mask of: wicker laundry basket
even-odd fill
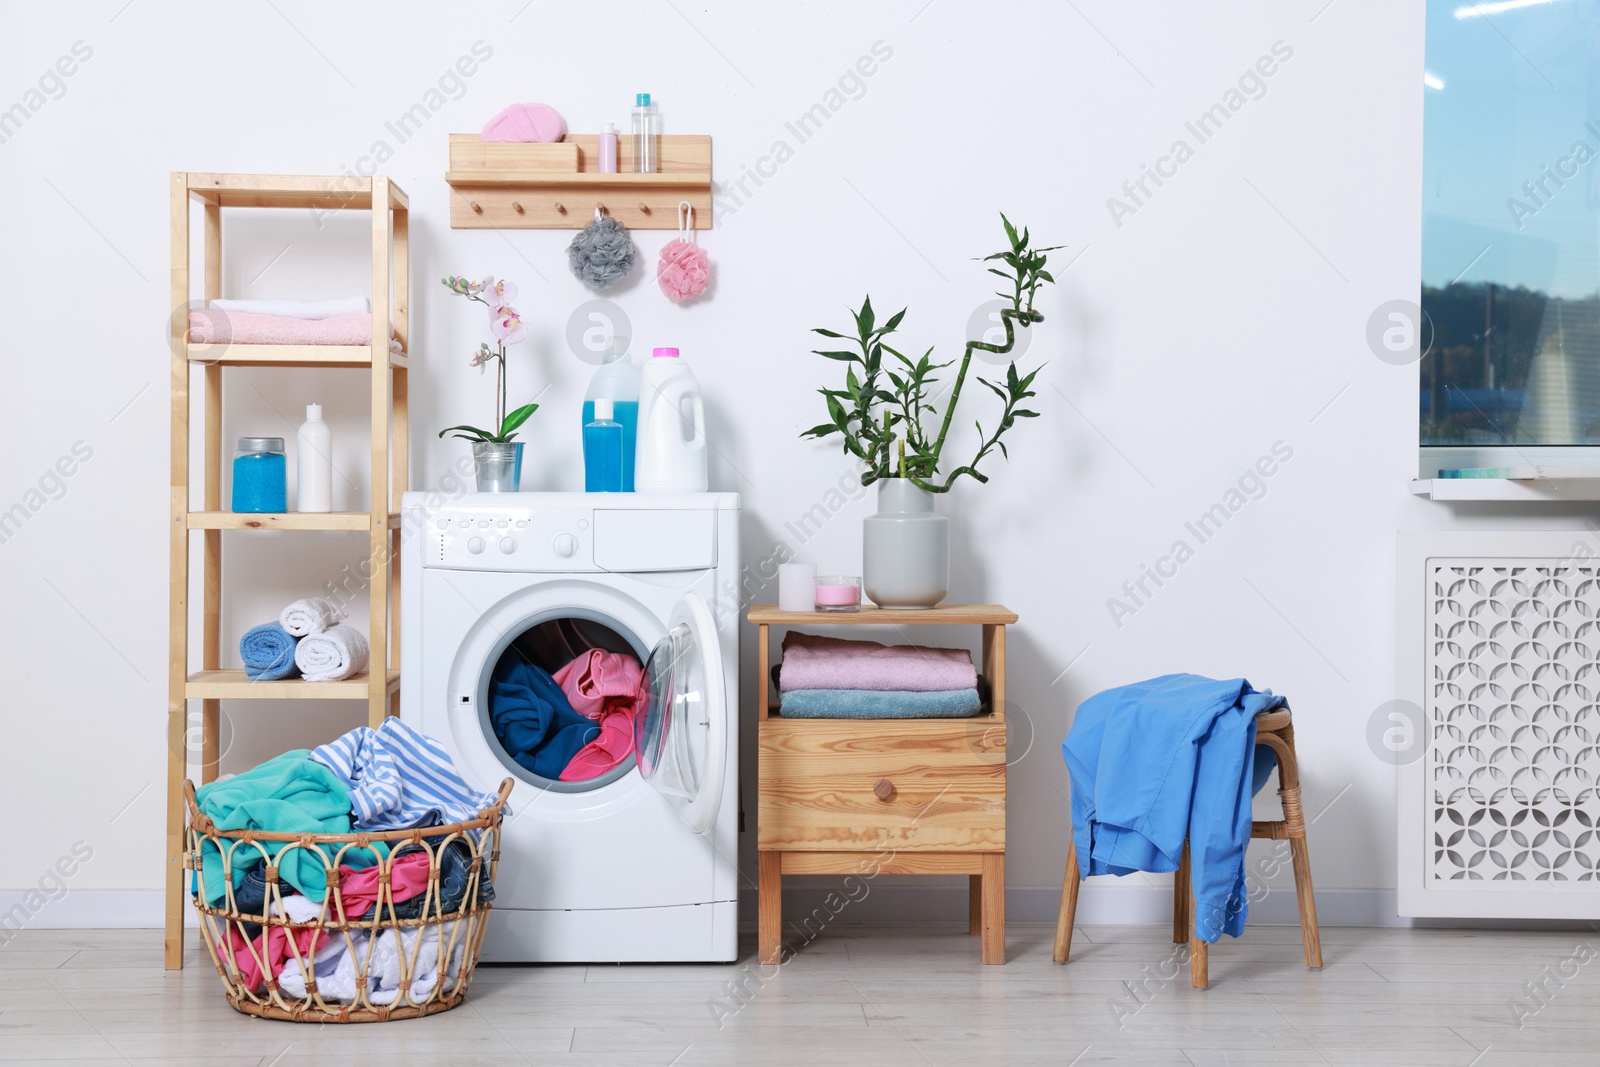
[[[478,957],[490,910],[489,891],[498,862],[502,813],[514,782],[506,778],[494,803],[473,820],[409,830],[331,835],[218,830],[197,806],[193,784],[184,782],[188,814],[183,866],[194,873],[192,887],[202,935],[233,1008],[249,1015],[298,1022],[375,1022],[418,1017],[448,1010],[463,1002]],[[325,878],[327,894],[321,903],[281,885],[280,872],[288,864],[300,878]],[[426,872],[426,888],[396,904],[394,883],[398,864],[405,864],[404,879],[413,890]],[[221,899],[211,906],[205,888],[208,874],[226,887]],[[350,903],[362,905],[359,915],[346,913],[346,887],[358,882]],[[235,871],[253,888],[235,890]]]

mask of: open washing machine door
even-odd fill
[[[674,607],[666,634],[655,646],[646,665],[646,697],[635,709],[636,758],[641,775],[674,805],[695,833],[705,834],[714,823],[721,800],[728,757],[727,702],[720,643],[714,620],[702,597],[690,591]]]

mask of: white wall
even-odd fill
[[[481,316],[436,283],[450,272],[513,278],[535,333],[514,351],[513,395],[545,404],[529,425],[531,489],[579,488],[577,408],[590,368],[567,349],[567,316],[591,295],[565,270],[566,231],[454,232],[447,225],[446,134],[473,130],[511,100],[549,101],[578,132],[621,121],[636,89],[656,93],[671,132],[710,132],[724,187],[757,166],[772,176],[721,202],[717,229],[700,237],[717,270],[713,299],[682,309],[662,298],[648,272],[665,234],[636,234],[646,267],[613,296],[635,323],[635,350],[680,345],[712,399],[715,486],[745,495],[745,559],[760,562],[848,468],[835,449],[796,440],[821,414],[812,389],[835,381],[838,366],[811,355],[813,325],[837,326],[864,291],[884,310],[910,305],[903,340],[953,357],[991,284],[973,258],[998,248],[1000,209],[1044,242],[1065,245],[1024,365],[1043,364],[1038,419],[1017,429],[988,486],[965,484],[941,506],[955,520],[954,600],[1002,601],[1022,614],[1011,643],[1013,718],[1009,878],[1025,908],[1047,913],[1063,862],[1067,780],[1058,749],[1076,703],[1099,689],[1170,670],[1245,677],[1293,698],[1310,815],[1320,890],[1393,890],[1393,773],[1366,748],[1367,717],[1394,694],[1394,532],[1400,528],[1532,521],[1448,510],[1407,497],[1415,466],[1416,372],[1375,359],[1363,337],[1373,308],[1418,291],[1421,11],[1389,0],[1128,4],[964,4],[614,5],[508,1],[458,9],[349,3],[133,4],[5,5],[0,106],[42,104],[0,148],[7,356],[0,509],[20,501],[78,440],[94,454],[0,549],[6,691],[0,782],[10,826],[0,887],[28,887],[79,839],[95,852],[71,882],[101,909],[152,898],[162,879],[166,608],[168,172],[178,170],[340,173],[380,149],[413,204],[413,485],[436,485],[464,445],[432,439],[438,426],[483,419],[492,386],[464,365],[483,333]],[[229,221],[225,287],[231,294],[303,297],[364,290],[363,215],[316,223],[299,213]],[[230,371],[226,433],[290,434],[307,400],[329,405],[347,508],[363,500],[365,395],[350,375]],[[296,575],[316,586],[362,554],[361,538],[231,537],[224,643],[276,611]],[[1214,539],[1119,627],[1106,605],[1278,441],[1294,453]],[[355,724],[356,705],[231,705],[231,769]],[[414,137],[403,143],[384,125],[421,100],[478,40],[494,51]],[[848,505],[801,549],[826,570],[858,572],[865,497]],[[1204,145],[1185,128],[1275,47],[1293,53]],[[1106,201],[1183,138],[1195,153],[1132,214],[1114,220]],[[24,95],[79,40],[92,51],[53,99]],[[819,102],[837,111],[803,144],[785,124]],[[1350,914],[1388,906],[1380,893],[1348,895]],[[993,415],[977,389],[957,426]],[[875,50],[881,58],[869,79],[839,79]],[[1539,521],[1575,527],[1578,517],[1557,510]]]

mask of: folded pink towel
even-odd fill
[[[967,650],[908,645],[887,646],[876,642],[840,639],[790,631],[784,638],[779,682],[781,690],[836,689],[926,692],[971,689],[977,685],[977,674]]]
[[[333,345],[365,345],[371,342],[372,318],[370,314],[347,314],[316,320],[237,312],[230,313],[214,308],[191,310],[189,321],[189,341],[198,344]],[[398,342],[391,338],[390,349],[398,352]]]

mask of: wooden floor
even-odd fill
[[[955,928],[836,926],[776,971],[755,966],[752,936],[740,964],[720,966],[487,967],[480,969],[466,1006],[430,1019],[366,1026],[301,1026],[242,1018],[223,1004],[214,970],[195,953],[181,974],[162,971],[160,931],[24,931],[0,948],[0,1064],[164,1064],[173,1067],[290,1067],[303,1064],[442,1065],[900,1065],[980,1067],[1114,1063],[1157,1065],[1337,1064],[1572,1067],[1600,1063],[1600,934],[1325,928],[1326,970],[1304,970],[1295,928],[1252,928],[1242,941],[1221,944],[1211,953],[1211,990],[1191,991],[1180,959],[1155,927],[1083,927],[1075,934],[1073,963],[1053,966],[1049,927],[1014,925],[1008,930],[1009,964],[982,967],[976,942]],[[1526,984],[1543,982],[1543,1006],[1531,999]]]

